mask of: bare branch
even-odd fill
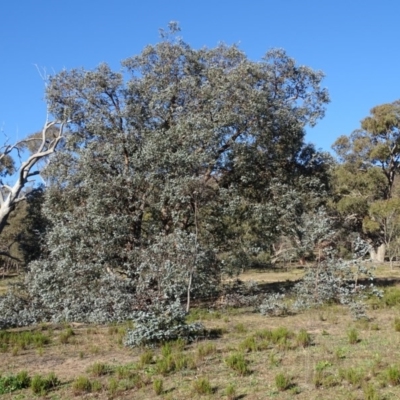
[[[19,168],[17,180],[13,186],[6,185],[2,185],[0,189],[5,189],[8,193],[5,195],[2,191],[0,198],[0,235],[7,223],[7,219],[14,208],[16,204],[26,199],[26,196],[21,194],[23,189],[31,177],[39,175],[41,171],[32,171],[33,167],[41,160],[54,153],[58,145],[64,136],[64,130],[65,122],[59,122],[55,121],[49,122],[47,117],[41,133],[41,138],[29,138],[19,141],[13,145],[4,146],[0,154],[0,160],[15,150],[19,151],[27,142],[35,140],[40,142],[38,149],[32,154],[28,158]],[[54,137],[50,138],[47,135],[49,129],[59,124],[58,131],[52,131]]]

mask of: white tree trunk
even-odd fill
[[[16,182],[12,187],[4,184],[0,186],[0,236],[6,225],[8,217],[15,207],[17,203],[25,199],[25,197],[22,193],[24,186],[29,182],[29,178],[39,174],[39,171],[32,171],[33,167],[42,159],[52,154],[63,137],[64,122],[60,124],[58,129],[52,132],[53,136],[49,137],[48,133],[49,129],[56,125],[56,122],[46,122],[41,134],[41,138],[39,139],[27,138],[13,145],[5,145],[1,151],[0,149],[0,160],[13,151],[14,149],[18,151],[28,142],[32,140],[39,141],[38,149],[24,162],[21,165],[18,171],[18,176]]]
[[[383,262],[385,261],[386,245],[383,243],[377,247],[371,247],[370,252],[370,257],[371,261],[378,262]]]

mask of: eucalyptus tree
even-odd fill
[[[167,34],[160,43],[145,48],[141,53],[122,62],[122,72],[114,72],[106,63],[91,71],[77,69],[61,72],[50,78],[47,93],[49,107],[55,118],[68,118],[68,136],[45,172],[48,182],[45,202],[52,228],[47,235],[48,258],[32,263],[26,286],[33,302],[46,318],[101,321],[122,318],[158,302],[172,302],[185,296],[188,309],[192,295],[208,295],[218,282],[225,262],[227,269],[240,265],[240,255],[270,246],[278,234],[277,220],[285,215],[276,187],[290,184],[289,175],[304,167],[300,154],[305,154],[304,129],[306,125],[313,125],[323,116],[328,94],[321,86],[323,73],[299,65],[282,50],[270,50],[260,62],[253,62],[235,46],[221,44],[214,48],[194,49],[180,39]],[[246,237],[243,226],[252,233]]]
[[[355,228],[373,243],[371,257],[383,261],[385,256],[386,228],[376,211],[384,204],[391,204],[382,208],[387,210],[390,208],[393,212],[393,206],[397,201],[391,202],[392,198],[398,197],[396,190],[396,178],[400,170],[400,100],[392,103],[377,106],[371,109],[371,115],[361,120],[361,129],[355,131],[348,136],[342,136],[337,139],[333,147],[339,157],[340,165],[336,168],[333,179],[336,195],[336,208],[348,222],[352,222]]]
[[[10,145],[8,138],[0,148],[0,243],[1,241],[0,255],[16,260],[18,259],[10,253],[10,247],[15,243],[15,235],[10,235],[12,229],[7,229],[8,233],[4,231],[8,224],[11,213],[20,213],[23,215],[26,207],[17,207],[21,202],[25,202],[34,192],[29,187],[34,181],[34,177],[40,174],[41,170],[40,165],[44,161],[48,160],[60,145],[64,137],[65,117],[57,121],[47,121],[41,131],[27,137]],[[13,174],[14,183],[10,184],[5,181],[6,177],[10,178]],[[17,218],[22,219],[20,214],[16,219],[14,214],[14,224]],[[20,161],[19,166],[16,160]]]

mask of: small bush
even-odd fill
[[[291,346],[290,339],[294,336],[293,332],[289,330],[285,327],[279,327],[272,331],[271,334],[270,342],[274,344],[279,348],[283,350],[289,349]]]
[[[291,385],[292,387],[291,378],[287,376],[282,373],[279,373],[275,378],[275,382],[276,386],[279,391],[284,391],[290,389]]]
[[[248,368],[248,363],[247,361],[241,353],[237,353],[229,356],[225,359],[226,364],[232,369],[241,375],[248,375],[250,372]]]
[[[132,377],[135,373],[133,370],[135,366],[133,365],[122,365],[117,367],[116,366],[115,372],[117,376],[118,379],[124,379]]]
[[[103,388],[103,386],[101,382],[97,380],[93,380],[91,383],[91,391],[94,392],[98,392],[102,390]]]
[[[327,388],[335,386],[339,383],[338,382],[335,376],[325,371],[328,368],[332,366],[332,364],[328,361],[319,361],[316,365],[313,380],[313,382],[316,388],[323,387]]]
[[[274,316],[278,316],[287,315],[289,311],[288,306],[284,303],[285,294],[274,293],[266,297],[260,305],[259,310],[262,315]]]
[[[178,301],[172,304],[153,304],[151,308],[147,311],[141,311],[136,313],[135,324],[135,329],[128,331],[125,340],[125,345],[132,347],[175,340],[179,338],[190,340],[204,333],[204,329],[203,325],[199,323],[187,324],[185,319],[187,315]]]
[[[201,395],[205,395],[212,394],[213,392],[212,386],[207,378],[200,378],[194,381],[193,382],[193,388],[194,392]]]
[[[264,330],[260,330],[256,331],[254,336],[257,338],[261,339],[265,339],[267,340],[271,339],[272,335],[272,331],[267,329],[262,329]]]
[[[323,371],[315,371],[313,379],[313,382],[316,388],[322,387],[327,388],[334,387],[334,386],[338,385],[338,381],[334,375]]]

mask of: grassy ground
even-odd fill
[[[30,386],[7,394],[0,394],[1,399],[30,399],[34,398],[61,399],[246,399],[322,399],[360,399],[371,400],[400,398],[400,287],[396,286],[400,276],[398,268],[392,271],[382,265],[377,274],[385,287],[385,298],[371,302],[368,321],[353,321],[345,308],[331,306],[301,314],[282,317],[264,317],[247,308],[216,311],[194,310],[190,318],[200,319],[207,328],[219,333],[219,338],[191,343],[175,342],[153,349],[126,349],[122,343],[128,324],[104,326],[82,325],[43,325],[21,330],[0,331],[0,392],[12,383],[15,387]],[[276,273],[270,272],[261,274],[254,271],[244,276],[243,280],[253,279],[266,283],[298,279],[301,270]]]

